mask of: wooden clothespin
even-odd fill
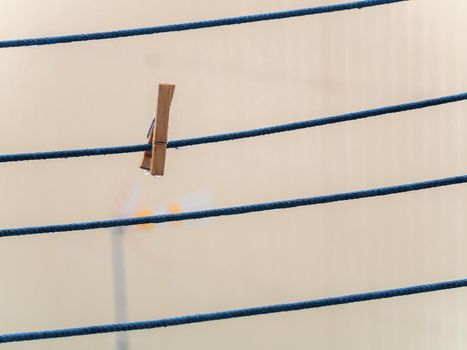
[[[175,88],[174,84],[161,83],[159,86],[157,108],[155,117],[148,132],[148,144],[152,144],[152,149],[144,153],[140,168],[149,171],[150,174],[154,176],[162,176],[164,173],[167,143],[169,116],[170,108]]]

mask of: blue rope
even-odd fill
[[[398,2],[407,0],[363,0],[352,2],[316,7],[276,12],[226,18],[193,22],[129,29],[111,31],[60,36],[44,37],[0,41],[0,48],[34,46],[94,40],[99,40],[144,35],[191,30],[255,22],[295,17],[357,9]]]
[[[208,313],[183,316],[153,320],[82,327],[18,333],[0,335],[0,343],[16,342],[87,335],[158,328],[213,321],[252,316],[309,309],[382,299],[451,289],[467,287],[467,279],[461,279],[450,281],[442,282],[378,291],[340,296],[321,299],[248,308]]]
[[[418,109],[460,101],[467,99],[467,92],[462,93],[395,105],[366,110],[333,116],[261,128],[201,137],[176,140],[168,142],[167,148],[178,148],[196,145],[241,139],[266,135],[314,127],[384,115],[400,112]],[[51,159],[103,155],[137,152],[147,151],[151,149],[150,144],[139,144],[135,145],[71,150],[12,154],[0,154],[0,163],[22,161]]]
[[[153,216],[137,217],[121,219],[53,225],[0,229],[0,237],[22,236],[25,235],[71,231],[76,231],[123,226],[146,224],[152,223],[154,224],[168,222],[198,219],[212,217],[236,215],[257,212],[298,207],[365,198],[374,197],[419,190],[451,185],[463,183],[467,182],[467,175],[451,177],[421,182],[350,192],[313,197],[264,203],[198,211]]]
[[[0,154],[0,163],[24,161],[39,160],[51,159],[68,158],[89,156],[93,156],[117,154],[140,152],[151,150],[151,145],[146,143],[147,144],[142,144],[122,146],[95,148],[91,148],[71,150],[52,151],[10,154]]]

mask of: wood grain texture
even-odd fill
[[[155,126],[152,133],[152,156],[150,166],[150,171],[151,175],[162,176],[164,173],[166,154],[168,131],[170,108],[175,88],[175,85],[163,83],[159,85],[158,101]]]

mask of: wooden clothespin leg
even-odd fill
[[[175,88],[175,85],[163,83],[159,85],[157,108],[156,115],[151,125],[148,135],[148,144],[152,145],[151,150],[144,153],[140,168],[147,170],[154,176],[162,176],[164,172],[167,143],[169,116],[170,108]]]

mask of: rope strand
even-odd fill
[[[220,320],[269,314],[302,310],[375,300],[432,292],[465,287],[467,286],[467,279],[457,280],[419,285],[394,289],[385,290],[313,300],[240,309],[168,318],[135,322],[110,324],[82,327],[7,334],[0,335],[0,343],[16,342],[77,336],[136,330],[151,329]]]
[[[365,110],[338,115],[267,127],[201,137],[176,140],[168,142],[167,148],[176,148],[234,140],[261,136],[332,124],[391,114],[406,111],[425,108],[440,105],[467,100],[467,92],[429,99]],[[146,144],[142,144],[123,146],[56,151],[24,153],[16,154],[0,154],[0,163],[64,158],[89,156],[106,155],[147,151],[151,149],[151,145]]]
[[[266,211],[278,209],[283,209],[328,203],[342,201],[374,197],[445,186],[464,183],[467,183],[467,175],[451,177],[421,182],[350,192],[313,197],[256,204],[189,212],[151,216],[88,222],[41,226],[35,226],[19,228],[0,229],[0,237],[22,236],[26,235],[72,231],[78,231],[94,229],[145,224],[155,224],[167,222],[180,221],[223,216],[227,216]]]
[[[352,2],[316,7],[250,15],[201,21],[148,27],[129,29],[102,32],[78,34],[59,36],[54,36],[0,41],[0,48],[36,46],[95,40],[101,40],[153,34],[162,33],[175,32],[240,24],[281,19],[304,16],[371,7],[381,5],[399,2],[408,0],[362,0]]]

